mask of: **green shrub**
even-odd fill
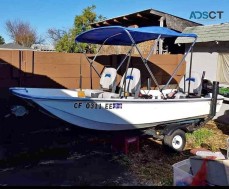
[[[220,87],[219,90],[219,94],[224,95],[222,96],[226,95],[229,95],[229,88],[225,87]]]

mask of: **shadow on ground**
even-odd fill
[[[172,153],[156,141],[145,138],[141,138],[140,143],[140,153],[135,153],[130,148],[130,154],[126,155],[121,153],[112,151],[111,146],[112,135],[108,132],[101,132],[78,128],[68,124],[60,120],[48,116],[34,109],[29,109],[29,114],[22,117],[16,117],[13,115],[9,115],[11,106],[9,102],[1,101],[1,105],[0,116],[1,120],[0,129],[0,185],[15,186],[59,186],[64,185],[87,186],[111,186],[172,185],[173,170],[171,165],[188,157]],[[22,101],[17,103],[23,105]]]

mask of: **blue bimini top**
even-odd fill
[[[160,35],[160,38],[179,37],[188,37],[197,38],[197,35],[195,34],[180,33],[170,29],[163,27],[155,26],[145,27],[135,28],[131,28],[119,26],[108,26],[106,27],[101,27],[89,30],[84,32],[80,34],[75,38],[75,42],[78,43],[78,42],[95,44],[116,45],[120,45],[129,46],[133,44],[133,43],[137,44],[145,41],[157,39]]]

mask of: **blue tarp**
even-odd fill
[[[103,44],[106,39],[105,45],[129,45],[133,44],[133,43],[128,35],[126,31],[128,31],[136,44],[146,41],[150,40],[157,39],[160,34],[161,38],[176,37],[191,37],[195,38],[198,36],[195,34],[180,33],[170,29],[164,27],[152,26],[148,27],[132,28],[128,28],[120,26],[108,26],[106,27],[101,27],[89,30],[82,33],[75,38],[75,42],[77,43],[79,42],[95,44]]]

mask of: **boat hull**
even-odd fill
[[[11,92],[15,95],[33,102],[46,110],[53,115],[61,119],[74,125],[86,128],[100,130],[121,130],[142,129],[159,125],[164,123],[168,123],[199,118],[203,118],[210,114],[211,102],[211,98],[170,99],[165,100],[161,99],[119,99],[85,98],[81,98],[74,96],[77,91],[69,91],[65,89],[66,93],[61,93],[50,96],[52,92],[47,89],[40,89],[40,95],[34,95],[36,94],[32,89],[26,88],[27,92],[23,90],[12,89]],[[222,104],[223,99],[219,98],[217,102],[217,106],[216,111],[219,111]]]

